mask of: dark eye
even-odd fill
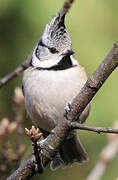
[[[55,49],[57,48],[52,47],[54,48],[48,48],[51,53],[54,54],[59,52]]]

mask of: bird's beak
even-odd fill
[[[74,51],[70,50],[67,51],[67,52],[62,55],[66,56],[69,56],[74,54]]]

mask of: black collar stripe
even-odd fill
[[[56,65],[49,67],[44,68],[42,67],[38,67],[35,69],[42,70],[52,70],[56,71],[61,70],[65,70],[76,66],[78,65],[73,65],[71,60],[70,56],[66,56],[64,57],[63,57],[61,61]],[[34,66],[32,64],[31,62],[31,66]]]

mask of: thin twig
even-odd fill
[[[62,8],[59,12],[61,17],[65,14],[67,13],[71,6],[74,1],[75,0],[66,0]]]
[[[37,172],[42,173],[43,173],[43,167],[40,156],[40,149],[41,151],[39,140],[42,136],[42,133],[39,132],[39,128],[35,128],[33,125],[32,127],[29,131],[26,127],[25,130],[25,132],[28,137],[29,137],[32,142],[32,145],[34,153],[36,159],[37,167],[36,166]]]
[[[113,133],[118,134],[118,128],[114,128],[106,127],[108,128],[100,127],[96,127],[84,125],[77,122],[71,122],[70,124],[70,128],[73,129],[85,130],[99,133]]]

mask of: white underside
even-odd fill
[[[35,69],[37,68],[29,67],[24,73],[23,83],[25,95],[25,102],[27,110],[34,123],[41,128],[48,131],[55,127],[55,126],[58,122],[59,121],[63,119],[64,109],[65,105],[73,99],[83,86],[87,79],[87,77],[84,68],[79,65],[78,66],[65,70],[57,71],[39,70]]]

